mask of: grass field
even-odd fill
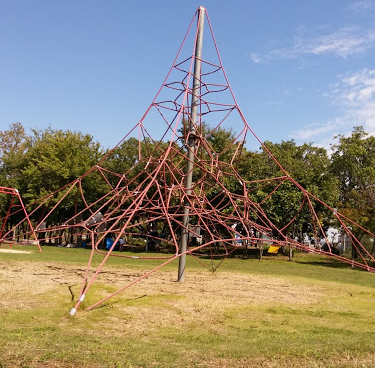
[[[35,247],[12,247],[16,250],[26,250],[31,253],[0,253],[0,367],[254,367],[375,367],[375,275],[314,255],[297,253],[292,263],[281,257],[267,257],[261,261],[256,259],[234,258],[225,260],[216,273],[212,274],[193,259],[188,258],[186,280],[183,284],[175,282],[177,274],[177,262],[173,262],[158,272],[91,311],[85,310],[88,306],[160,263],[156,260],[148,261],[111,258],[76,315],[72,318],[68,313],[77,300],[89,254],[88,250],[51,247],[43,247],[43,253],[39,253]],[[101,255],[94,257],[94,266],[100,261]]]

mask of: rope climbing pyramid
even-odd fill
[[[185,281],[185,257],[189,255],[201,262],[200,254],[210,255],[211,262],[208,268],[213,271],[219,266],[212,261],[216,256],[223,260],[238,249],[251,247],[260,249],[267,242],[275,252],[280,247],[289,247],[328,256],[375,273],[374,258],[355,236],[355,229],[360,228],[373,238],[372,234],[326,204],[293,179],[251,129],[237,103],[222,64],[209,17],[205,8],[199,7],[194,16],[171,68],[156,96],[141,119],[117,145],[98,164],[72,183],[27,207],[28,217],[19,220],[16,226],[21,228],[29,217],[35,226],[24,227],[24,239],[32,232],[38,232],[38,239],[60,239],[70,228],[77,234],[84,235],[91,247],[91,251],[79,298],[70,315],[75,314],[110,256],[144,259],[156,258],[162,260],[159,265],[88,308],[93,308],[175,260],[179,260],[178,281]],[[316,205],[323,207],[337,220],[358,255],[356,259],[350,259],[336,253],[315,209]],[[242,163],[246,160],[247,147],[256,143],[281,174],[256,180],[245,179]],[[281,228],[272,219],[267,205],[285,185],[292,187],[301,202]],[[156,256],[145,253],[130,255],[115,251],[121,239],[143,238],[150,246],[161,243],[170,251]],[[311,225],[313,236],[318,243],[323,238],[327,247],[311,247],[293,237],[290,230],[302,216]],[[125,142],[133,148],[127,158],[131,157],[131,165],[125,165],[122,172],[112,171],[111,161],[121,160],[121,147]],[[93,269],[92,260],[95,251],[103,255],[99,265]],[[63,209],[75,202],[74,216],[67,216]],[[100,248],[110,234],[113,240],[105,250]],[[12,241],[12,233],[3,233],[3,240]],[[105,187],[105,194],[99,193]],[[92,187],[93,177],[96,185]]]

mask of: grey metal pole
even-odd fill
[[[187,144],[187,151],[186,174],[185,180],[186,196],[190,196],[191,194],[194,161],[195,141],[195,125],[197,122],[200,87],[201,66],[202,50],[205,12],[205,8],[201,6],[199,9],[198,22],[198,26],[195,52],[194,73],[192,96],[191,103],[191,109],[189,125],[189,136]],[[186,252],[187,248],[189,233],[188,227],[189,223],[189,203],[187,199],[185,199],[183,211],[181,237],[180,250],[180,254]],[[186,259],[186,254],[179,256],[178,281],[184,283]]]

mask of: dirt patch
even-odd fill
[[[253,304],[270,303],[306,304],[315,302],[324,293],[321,289],[298,284],[294,284],[280,278],[256,275],[220,272],[216,274],[201,271],[188,273],[185,283],[176,283],[177,272],[159,271],[131,287],[119,295],[127,300],[148,297],[161,297],[163,307],[168,306],[176,312],[181,309],[181,312],[200,315],[204,312],[205,318],[218,309],[227,307]],[[85,267],[60,264],[46,264],[38,262],[8,262],[0,261],[0,306],[6,307],[11,303],[14,308],[21,308],[32,307],[30,296],[59,291],[65,293],[68,300],[79,297],[78,293],[85,273]],[[127,273],[117,268],[106,268],[99,275],[95,283],[99,285],[112,286],[117,289],[126,285],[143,275],[142,271],[128,269]],[[139,305],[133,308],[127,306],[128,309],[140,310]],[[158,314],[158,308],[154,308],[153,313]],[[109,294],[103,287],[103,295]],[[171,300],[167,300],[166,296],[171,296]],[[28,301],[23,300],[23,294]],[[75,289],[75,295],[71,292]],[[164,309],[161,313],[165,313]]]
[[[0,248],[0,252],[3,253],[11,253],[28,254],[32,252],[28,251],[18,250],[8,249]]]
[[[222,333],[222,323],[225,318],[226,313],[233,309],[253,307],[266,304],[272,305],[283,303],[290,305],[297,304],[309,304],[316,303],[325,292],[315,287],[309,287],[302,285],[292,284],[280,278],[273,278],[265,276],[237,274],[221,272],[217,274],[202,271],[188,274],[184,284],[176,282],[177,273],[167,273],[161,272],[152,276],[120,294],[131,304],[123,306],[120,313],[113,316],[113,326],[118,326],[118,332],[122,333],[130,327],[125,323],[122,316],[126,316],[130,319],[131,330],[140,334],[144,331],[157,330],[163,327],[176,326],[183,328],[188,328],[189,324],[198,324],[204,326],[210,325],[213,330]],[[142,304],[142,298],[149,299],[146,303]],[[117,284],[117,280],[113,280],[113,285]],[[111,304],[111,300],[105,303]]]
[[[81,274],[76,268],[59,264],[46,264],[38,262],[10,262],[0,261],[0,307],[10,307],[13,309],[20,309],[25,310],[35,308],[42,305],[41,301],[48,294],[61,294],[66,295],[67,300],[70,300],[71,290],[75,285],[79,285],[82,281],[83,269]]]

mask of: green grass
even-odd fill
[[[218,274],[241,275],[265,284],[264,294],[275,292],[267,287],[268,280],[279,280],[300,290],[316,291],[316,298],[306,298],[306,302],[276,300],[254,301],[245,304],[233,297],[232,303],[222,304],[218,298],[205,302],[205,292],[201,290],[201,298],[193,303],[189,292],[143,293],[141,283],[134,294],[121,294],[88,313],[83,307],[73,318],[67,314],[73,304],[65,286],[57,285],[53,292],[20,294],[14,304],[0,304],[0,367],[229,367],[369,367],[375,365],[375,275],[349,267],[319,256],[297,253],[292,263],[281,257],[269,257],[262,260],[238,258],[226,259],[218,270]],[[35,247],[28,247],[30,254],[0,253],[0,263],[16,267],[27,262],[38,266],[53,264],[85,266],[90,250],[44,247],[40,254]],[[116,270],[149,270],[162,261],[110,258],[108,268]],[[89,302],[114,289],[112,285],[94,285],[86,299]],[[204,271],[203,267],[188,257],[186,286],[189,291],[189,275]],[[177,262],[173,262],[162,269],[172,274],[176,273]],[[20,301],[32,301],[32,307],[20,308]],[[97,266],[103,256],[95,255],[93,263]],[[78,294],[79,286],[75,285],[73,290]],[[194,303],[198,303],[197,311],[193,311]],[[207,271],[207,278],[213,277]],[[26,247],[13,247],[22,250]]]

